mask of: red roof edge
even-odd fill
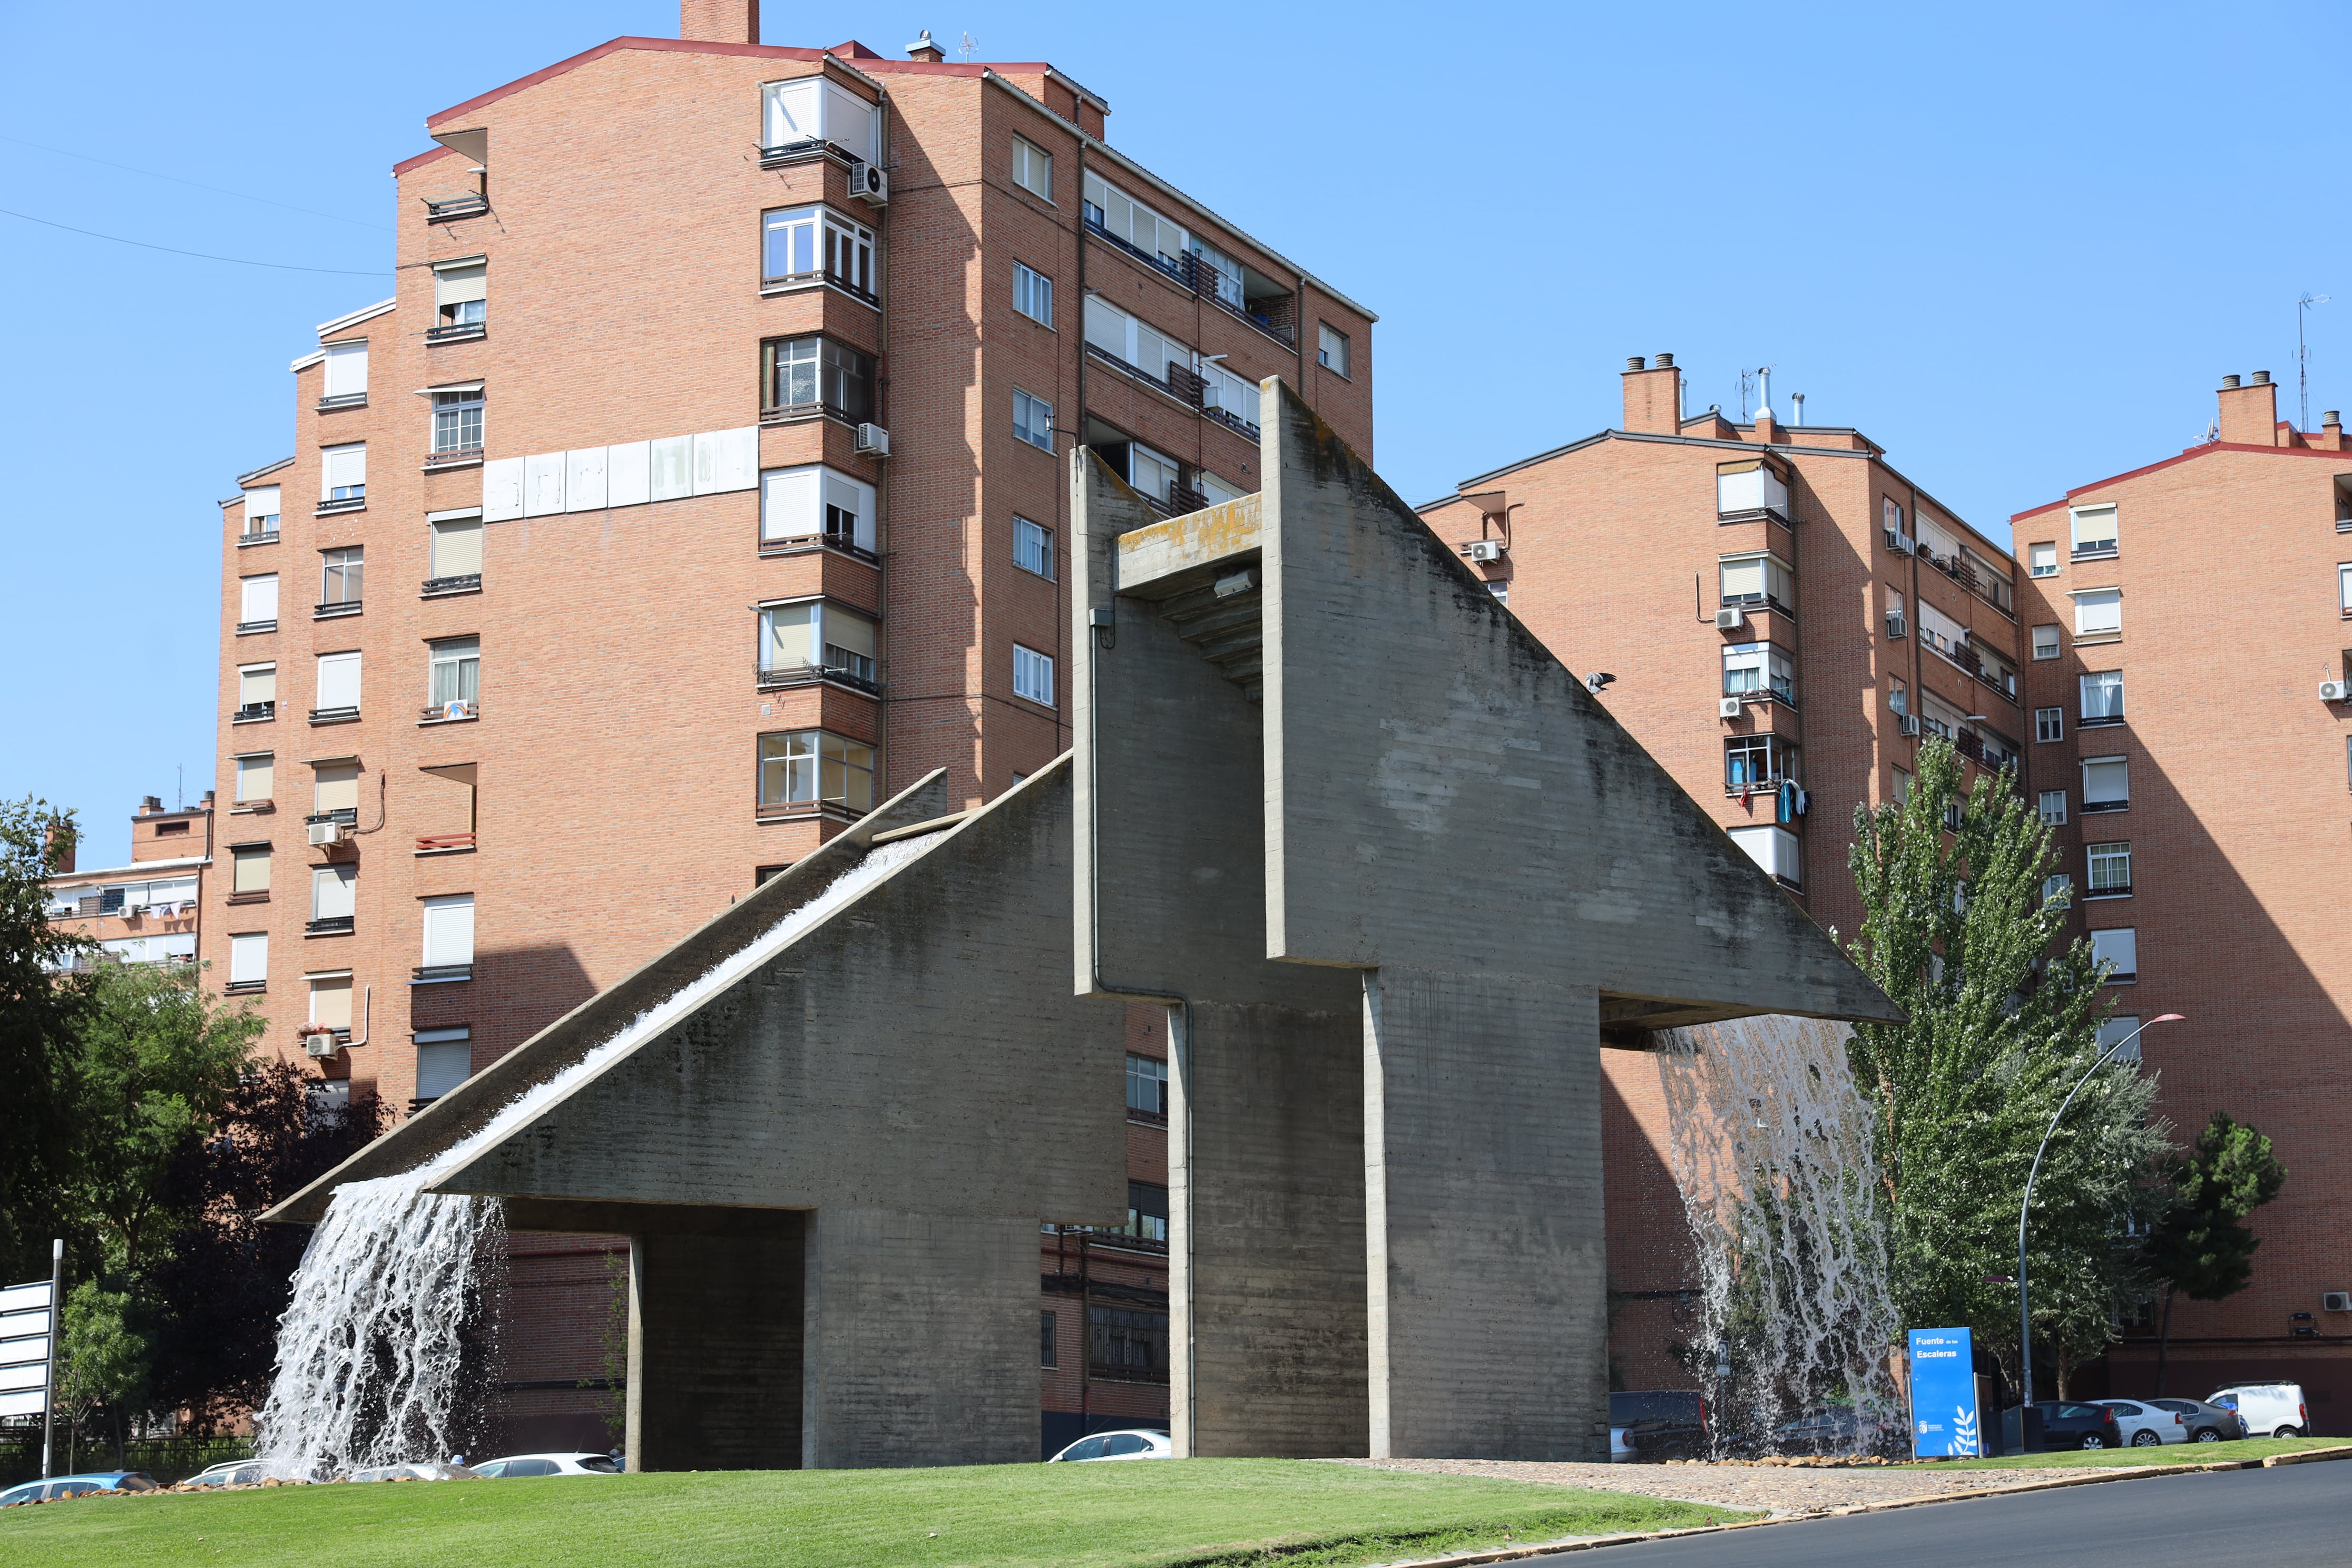
[[[2240,452],[2284,456],[2352,459],[2352,449],[2339,451],[2313,447],[2289,447],[2235,443],[2210,442],[2189,447],[2173,457],[2066,490],[2064,499],[2011,514],[2011,524],[2064,506],[2077,496],[2216,452]]]
[[[445,146],[437,146],[395,163],[391,173],[397,177],[444,156],[452,155],[452,150]]]

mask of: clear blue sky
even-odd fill
[[[2312,317],[2312,410],[2352,405],[2352,289],[2339,175],[2347,15],[2327,6],[1271,6],[1209,2],[1182,7],[769,5],[767,43],[901,48],[922,26],[986,59],[1047,58],[1112,101],[1112,142],[1377,311],[1379,467],[1408,499],[1614,422],[1622,356],[1671,349],[1689,373],[1692,405],[1738,406],[1739,368],[1776,364],[1775,393],[1805,392],[1810,422],[1860,425],[1911,477],[1999,538],[2008,513],[2198,440],[2221,373],[2272,369],[2293,416],[2295,296],[2336,291]],[[389,278],[265,270],[133,249],[1,216],[0,440],[17,486],[0,582],[0,658],[7,670],[0,795],[37,793],[82,810],[88,866],[127,857],[126,816],[143,793],[196,797],[212,780],[220,499],[239,472],[291,452],[289,360],[315,346],[315,323],[390,294]],[[392,163],[425,147],[424,116],[618,34],[676,35],[677,8],[662,0],[488,3],[464,7],[254,3],[14,6],[0,87],[0,208],[163,246],[322,268],[389,268]]]

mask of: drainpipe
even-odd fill
[[[876,369],[877,413],[886,430],[896,412],[887,400],[890,353],[888,300],[890,278],[887,205],[877,211],[875,257],[878,353]],[[883,609],[882,651],[887,656],[891,637],[889,550],[887,531],[893,470],[890,458],[880,461],[881,481],[876,488],[875,548],[878,575],[877,600]],[[885,170],[895,166],[891,157],[889,101],[887,91],[877,94],[877,151],[883,155]],[[888,780],[890,724],[877,723],[878,773]],[[880,705],[886,714],[891,699],[885,695]]]

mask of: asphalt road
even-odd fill
[[[2352,1562],[2352,1460],[2269,1468],[2145,1479],[1779,1525],[1529,1560],[1580,1568],[1839,1568],[1845,1564],[1917,1568],[2087,1568],[2095,1564],[2127,1563],[2136,1568],[2246,1563],[2261,1568],[2340,1568]]]

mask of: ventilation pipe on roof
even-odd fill
[[[1792,394],[1790,399],[1792,405],[1792,427],[1801,427],[1803,424],[1805,394]]]

